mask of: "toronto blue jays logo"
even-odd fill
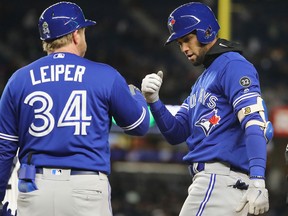
[[[176,22],[176,21],[173,16],[170,16],[168,20],[168,25],[170,29],[170,31],[172,31],[173,33],[174,29],[173,31],[173,26]]]
[[[195,126],[200,127],[202,128],[206,136],[208,136],[214,127],[218,124],[219,124],[220,118],[221,120],[220,116],[217,115],[217,109],[213,109],[210,113],[207,114],[202,116],[195,124]]]

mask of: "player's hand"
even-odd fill
[[[1,201],[0,203],[0,216],[13,216],[11,212],[11,209],[8,208],[9,202],[7,202],[3,205]],[[15,216],[17,216],[17,212],[16,211]]]
[[[268,191],[265,187],[265,181],[261,179],[251,179],[249,185],[248,189],[242,198],[239,205],[236,210],[236,212],[240,212],[245,206],[246,205],[248,205],[248,211],[250,214],[257,215],[262,214],[268,211],[269,209],[269,204]]]
[[[141,90],[145,98],[148,103],[153,103],[159,100],[159,91],[162,84],[163,74],[162,70],[157,73],[158,74],[154,73],[146,75],[144,79],[142,81]]]

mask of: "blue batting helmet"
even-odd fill
[[[78,29],[92,25],[95,25],[97,22],[85,19],[82,9],[74,3],[68,2],[59,2],[51,6],[44,10],[39,19],[38,26],[41,40],[53,40],[73,32]]]
[[[193,2],[182,5],[174,10],[170,15],[168,19],[168,27],[170,35],[165,44],[167,44],[190,33],[195,30],[196,32],[197,38],[200,43],[207,44],[213,41],[216,37],[220,27],[214,14],[211,8],[199,2]]]

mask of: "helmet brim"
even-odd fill
[[[164,45],[167,45],[173,42],[178,39],[183,37],[191,33],[192,32],[194,31],[192,30],[183,30],[185,31],[181,31],[177,33],[172,33],[167,40]]]
[[[84,23],[80,26],[80,28],[84,27],[93,26],[91,25],[96,25],[96,21],[86,19]]]

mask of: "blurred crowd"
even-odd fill
[[[73,1],[82,7],[87,18],[98,21],[96,27],[86,29],[88,49],[85,57],[92,60],[106,63],[116,68],[126,79],[128,83],[132,83],[140,88],[142,80],[146,74],[160,70],[164,70],[164,81],[160,96],[166,104],[180,105],[189,93],[191,86],[204,68],[193,67],[175,44],[163,46],[169,34],[166,25],[168,15],[178,6],[189,1],[179,0],[175,1],[159,0],[150,1],[144,0],[112,0],[98,1],[88,0],[82,1]],[[287,83],[288,77],[288,45],[287,41],[288,31],[288,1],[280,0],[232,0],[231,40],[240,42],[245,49],[244,56],[254,64],[259,73],[264,98],[267,103],[268,109],[288,104],[288,87]],[[16,0],[0,0],[0,24],[1,28],[0,41],[0,96],[8,79],[14,71],[44,55],[39,37],[37,26],[38,19],[42,10],[56,1],[47,0],[43,1],[27,0],[20,2]],[[186,195],[186,183],[176,181],[170,182],[154,176],[154,182],[144,182],[143,178],[121,175],[111,176],[114,190],[113,194],[114,198],[113,203],[117,215],[122,216],[139,215],[152,216],[175,216],[180,209],[180,205]],[[277,206],[278,201],[275,197],[269,216],[282,216],[286,215],[283,204],[273,209],[273,205]],[[207,4],[217,13],[218,9],[217,0],[202,0]],[[125,194],[127,200],[134,200],[129,203],[122,198]],[[146,186],[152,194],[145,194]],[[114,152],[114,157],[119,157],[119,152]],[[175,208],[170,207],[170,202],[174,203]],[[133,184],[132,192],[128,193]],[[175,187],[181,187],[177,191]],[[159,209],[155,207],[157,202]],[[152,214],[150,209],[154,209]]]

